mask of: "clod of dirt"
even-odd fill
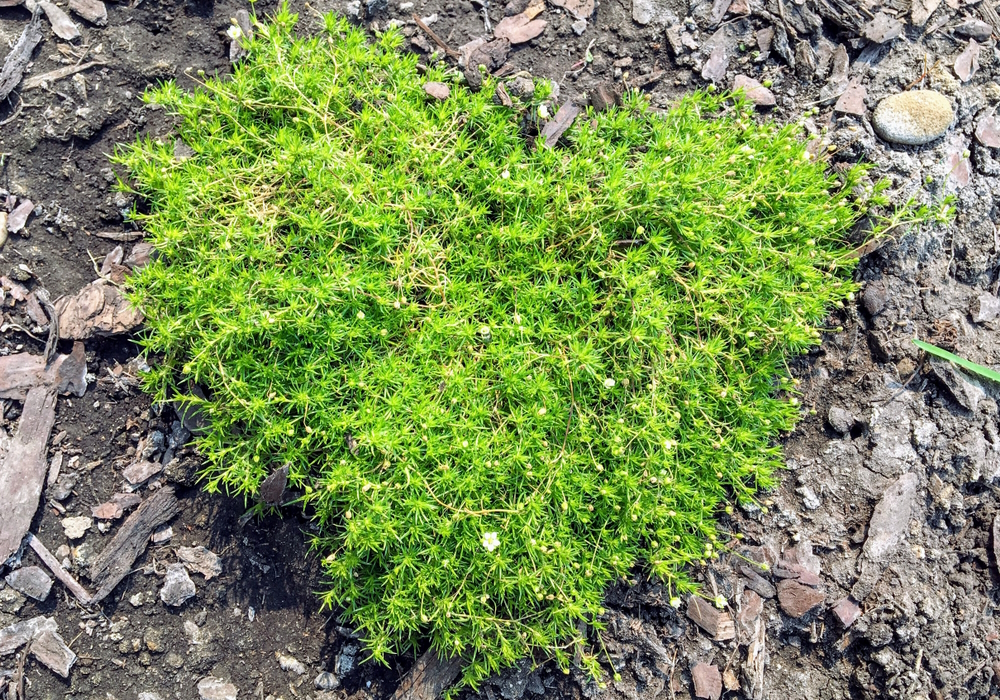
[[[932,90],[917,90],[895,94],[883,99],[876,108],[872,118],[872,124],[877,134],[888,142],[908,145],[924,145],[942,136],[948,129],[954,119],[954,112],[948,99],[940,93]]]
[[[653,24],[662,25],[676,24],[678,19],[670,7],[670,3],[664,0],[632,0],[631,7],[633,20],[638,24],[643,25]]]
[[[508,82],[506,86],[509,95],[522,99],[529,99],[534,95],[535,87],[533,80],[529,77],[525,76],[521,76],[513,79]]]
[[[862,29],[863,36],[870,41],[880,44],[889,42],[899,37],[902,32],[903,27],[903,23],[895,18],[883,12],[879,12]]]
[[[757,107],[773,107],[776,103],[775,96],[770,90],[757,81],[743,74],[735,76],[733,84],[733,90],[743,90],[747,98]]]
[[[70,10],[82,18],[97,26],[105,26],[107,23],[107,10],[105,4],[100,0],[69,0],[69,6]]]
[[[722,678],[719,670],[716,665],[710,665],[703,663],[697,663],[691,670],[692,679],[694,686],[694,693],[695,697],[709,700],[719,700],[722,692]]]
[[[997,318],[1000,314],[1000,298],[988,293],[985,293],[974,299],[970,312],[973,321],[977,323],[987,323]]]
[[[128,303],[116,286],[109,284],[102,278],[84,287],[76,296],[60,298],[54,302],[59,316],[60,338],[82,340],[97,335],[111,335],[126,332],[138,326],[143,320],[142,314]]]
[[[887,488],[874,510],[869,523],[868,536],[863,547],[864,554],[874,562],[882,562],[905,538],[913,504],[916,498],[917,475],[913,473],[905,473]]]
[[[933,358],[930,362],[931,370],[935,377],[945,385],[957,403],[967,410],[973,412],[977,410],[979,403],[985,396],[985,391],[979,384],[960,371],[950,362]]]
[[[331,691],[337,689],[340,685],[339,679],[333,674],[329,672],[322,672],[314,679],[314,686],[318,689],[324,691]]]
[[[78,657],[66,644],[59,634],[54,631],[44,631],[35,638],[31,645],[30,652],[38,661],[63,678],[68,678],[71,669]]]
[[[236,686],[219,678],[208,676],[199,681],[197,686],[200,698],[203,700],[237,700],[237,691]]]
[[[826,600],[823,592],[792,579],[783,579],[777,583],[777,592],[779,604],[784,612],[791,617],[800,618]]]
[[[840,407],[833,406],[829,410],[827,416],[827,423],[833,430],[842,435],[848,434],[856,422],[853,415],[848,411]]]
[[[83,537],[93,524],[93,519],[86,516],[77,516],[63,519],[62,524],[64,531],[66,537],[71,540],[79,539]]]
[[[292,673],[296,675],[301,675],[305,674],[306,670],[305,666],[295,658],[289,655],[285,655],[276,651],[275,655],[280,667],[283,671]]]
[[[12,571],[5,579],[8,585],[24,595],[41,602],[45,601],[51,589],[52,579],[38,566],[30,566]]]
[[[196,588],[183,563],[175,563],[167,566],[167,570],[163,586],[158,594],[160,598],[167,606],[178,607],[196,594]]]
[[[38,5],[44,12],[49,21],[54,33],[60,38],[66,41],[73,41],[80,38],[81,34],[77,26],[62,9],[50,2],[38,2]]]
[[[199,573],[207,580],[219,575],[222,573],[222,567],[217,555],[203,546],[195,547],[182,547],[178,548],[177,553],[178,559],[185,564],[187,568],[194,572]]]

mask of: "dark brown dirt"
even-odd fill
[[[997,366],[997,321],[974,322],[975,298],[997,292],[999,244],[993,200],[1000,187],[997,153],[971,138],[978,119],[1000,99],[994,42],[985,40],[979,72],[966,84],[955,79],[950,65],[967,44],[953,29],[967,13],[942,4],[923,28],[908,25],[909,1],[865,2],[833,23],[816,0],[747,3],[751,17],[726,16],[718,31],[711,24],[713,2],[674,0],[649,4],[662,20],[639,26],[629,0],[602,2],[582,36],[575,35],[572,16],[550,4],[541,17],[550,23],[541,37],[514,49],[500,74],[523,72],[559,82],[562,98],[578,97],[605,81],[644,83],[657,107],[706,83],[700,76],[714,44],[729,46],[723,88],[740,72],[771,86],[777,120],[801,122],[804,133],[825,140],[833,162],[868,160],[890,181],[894,202],[956,194],[959,213],[953,225],[909,231],[864,259],[857,275],[868,286],[857,302],[832,314],[823,346],[792,364],[802,390],[804,421],[785,443],[789,474],[766,508],[741,510],[723,524],[746,539],[735,550],[761,560],[794,546],[802,564],[819,572],[826,602],[797,619],[766,597],[760,619],[765,629],[764,690],[753,689],[746,663],[750,634],[738,618],[748,585],[763,593],[779,581],[767,572],[754,584],[740,556],[727,555],[696,573],[708,593],[724,595],[738,631],[735,641],[714,642],[671,605],[666,591],[640,574],[610,590],[601,649],[609,677],[606,689],[546,664],[514,670],[482,687],[482,697],[684,698],[693,695],[690,670],[697,661],[719,666],[730,698],[990,698],[1000,693],[993,669],[1000,655],[999,597],[991,528],[999,509],[1000,441],[996,386],[954,387],[924,363],[909,338],[947,339],[963,357]],[[0,627],[36,614],[55,615],[62,635],[81,658],[66,681],[29,659],[27,698],[196,698],[198,680],[210,675],[234,683],[241,697],[388,698],[413,659],[399,658],[388,668],[365,664],[351,633],[319,608],[317,568],[303,541],[307,523],[292,517],[241,520],[244,504],[188,486],[179,491],[184,506],[168,543],[152,546],[97,614],[82,612],[57,583],[47,602],[38,604],[0,588]],[[118,244],[92,234],[130,229],[123,216],[135,202],[115,191],[116,175],[108,159],[116,145],[142,135],[170,139],[170,121],[139,100],[146,86],[169,77],[192,89],[201,70],[211,75],[229,70],[227,28],[242,2],[139,0],[131,5],[110,3],[106,28],[79,21],[84,37],[73,44],[57,40],[47,27],[29,77],[82,61],[103,62],[73,78],[23,92],[0,108],[0,122],[20,107],[20,115],[0,129],[0,187],[40,206],[23,235],[13,235],[0,254],[0,272],[58,297],[91,282],[102,258]],[[55,433],[67,432],[57,450],[81,476],[64,515],[84,515],[122,487],[121,472],[140,446],[181,433],[170,407],[153,406],[134,386],[136,348],[126,338],[87,342],[91,386],[84,399],[60,399]],[[943,139],[920,149],[892,146],[875,137],[868,119],[877,100],[920,81],[951,98],[957,122]],[[484,33],[481,6],[464,0],[426,0],[404,9],[394,0],[388,10],[361,19],[376,31],[397,20],[417,51],[425,38],[409,17],[438,15],[432,29],[453,49]],[[896,547],[876,559],[864,554],[873,510],[889,486],[905,472],[917,475],[917,495]],[[165,564],[176,561],[175,548],[197,543],[220,555],[224,574],[208,582],[194,573],[197,595],[179,608],[166,608],[158,598]],[[868,117],[837,115],[820,91],[828,82],[827,53],[843,43],[851,59],[850,74],[868,89]],[[846,18],[871,16],[882,9],[906,22],[902,37],[879,48],[860,39]],[[68,555],[74,575],[87,584],[83,564],[111,538],[95,525]],[[67,542],[56,509],[41,508],[33,531],[54,552]],[[782,15],[800,38],[789,38],[793,69],[776,39],[768,56],[757,52],[764,35]],[[0,9],[0,47],[12,45],[30,14],[21,7]],[[0,353],[41,352],[43,345],[12,326],[0,334]],[[350,2],[322,0],[314,4],[293,3],[307,32],[320,11],[352,12]],[[830,608],[851,594],[861,606],[861,617],[846,630]],[[322,670],[338,675],[340,688],[322,693],[313,683]],[[5,319],[30,329],[22,308],[7,297]],[[302,676],[282,669],[275,653],[296,658],[307,670]],[[973,409],[960,405],[953,390],[983,394]],[[956,175],[955,154],[972,175],[964,186]],[[6,406],[5,429],[14,430],[19,407]],[[505,8],[488,6],[494,26]],[[0,659],[0,669],[14,666],[13,656]],[[255,6],[262,15],[275,7],[269,2]]]

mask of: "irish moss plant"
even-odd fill
[[[830,307],[853,293],[844,235],[877,196],[858,167],[835,177],[807,153],[795,127],[759,122],[739,97],[699,92],[659,115],[640,94],[628,93],[621,108],[580,115],[558,148],[548,149],[524,133],[550,95],[546,85],[510,108],[493,103],[494,79],[474,93],[443,63],[422,67],[393,30],[370,43],[362,31],[330,15],[319,35],[298,39],[287,8],[257,28],[246,60],[227,78],[209,79],[193,93],[166,82],[146,96],[178,116],[178,135],[194,155],[176,157],[173,141],[142,140],[118,153],[150,209],[136,216],[159,254],[131,280],[130,297],[147,317],[142,347],[158,359],[146,386],[160,400],[177,398],[200,405],[211,424],[197,442],[206,459],[204,484],[252,499],[269,473],[289,464],[289,487],[317,528],[313,543],[327,577],[322,602],[342,610],[376,661],[429,644],[443,656],[461,655],[466,685],[528,656],[554,659],[567,670],[575,658],[599,675],[600,645],[589,645],[582,631],[601,624],[603,592],[639,564],[677,595],[695,589],[684,569],[714,557],[729,539],[715,524],[719,513],[773,485],[781,460],[776,438],[793,427],[800,411],[785,359],[816,344]],[[442,81],[452,90],[444,102],[428,97],[422,85]]]

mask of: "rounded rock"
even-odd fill
[[[924,145],[942,136],[954,120],[954,111],[948,99],[940,93],[932,90],[915,90],[897,94],[884,98],[875,109],[872,120],[873,127],[878,135],[887,141],[907,145]]]

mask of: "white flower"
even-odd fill
[[[676,596],[670,599],[670,605],[676,609],[679,609],[681,605],[681,598]]]
[[[357,315],[357,319],[360,320],[364,320],[365,316],[364,312],[362,311],[358,311]]]
[[[538,108],[538,112],[539,116],[543,119],[550,119],[550,114],[546,104],[541,104]]]
[[[227,34],[231,40],[235,41],[241,38],[243,34],[241,28],[235,24],[232,24],[227,30]]]
[[[604,380],[603,384],[605,388],[609,389],[613,388],[616,384],[615,379],[609,377]]]
[[[718,594],[714,600],[715,606],[720,609],[724,608],[726,604],[726,600],[724,596]]]
[[[488,532],[483,535],[483,546],[487,551],[491,552],[499,546],[499,541],[497,532]]]

